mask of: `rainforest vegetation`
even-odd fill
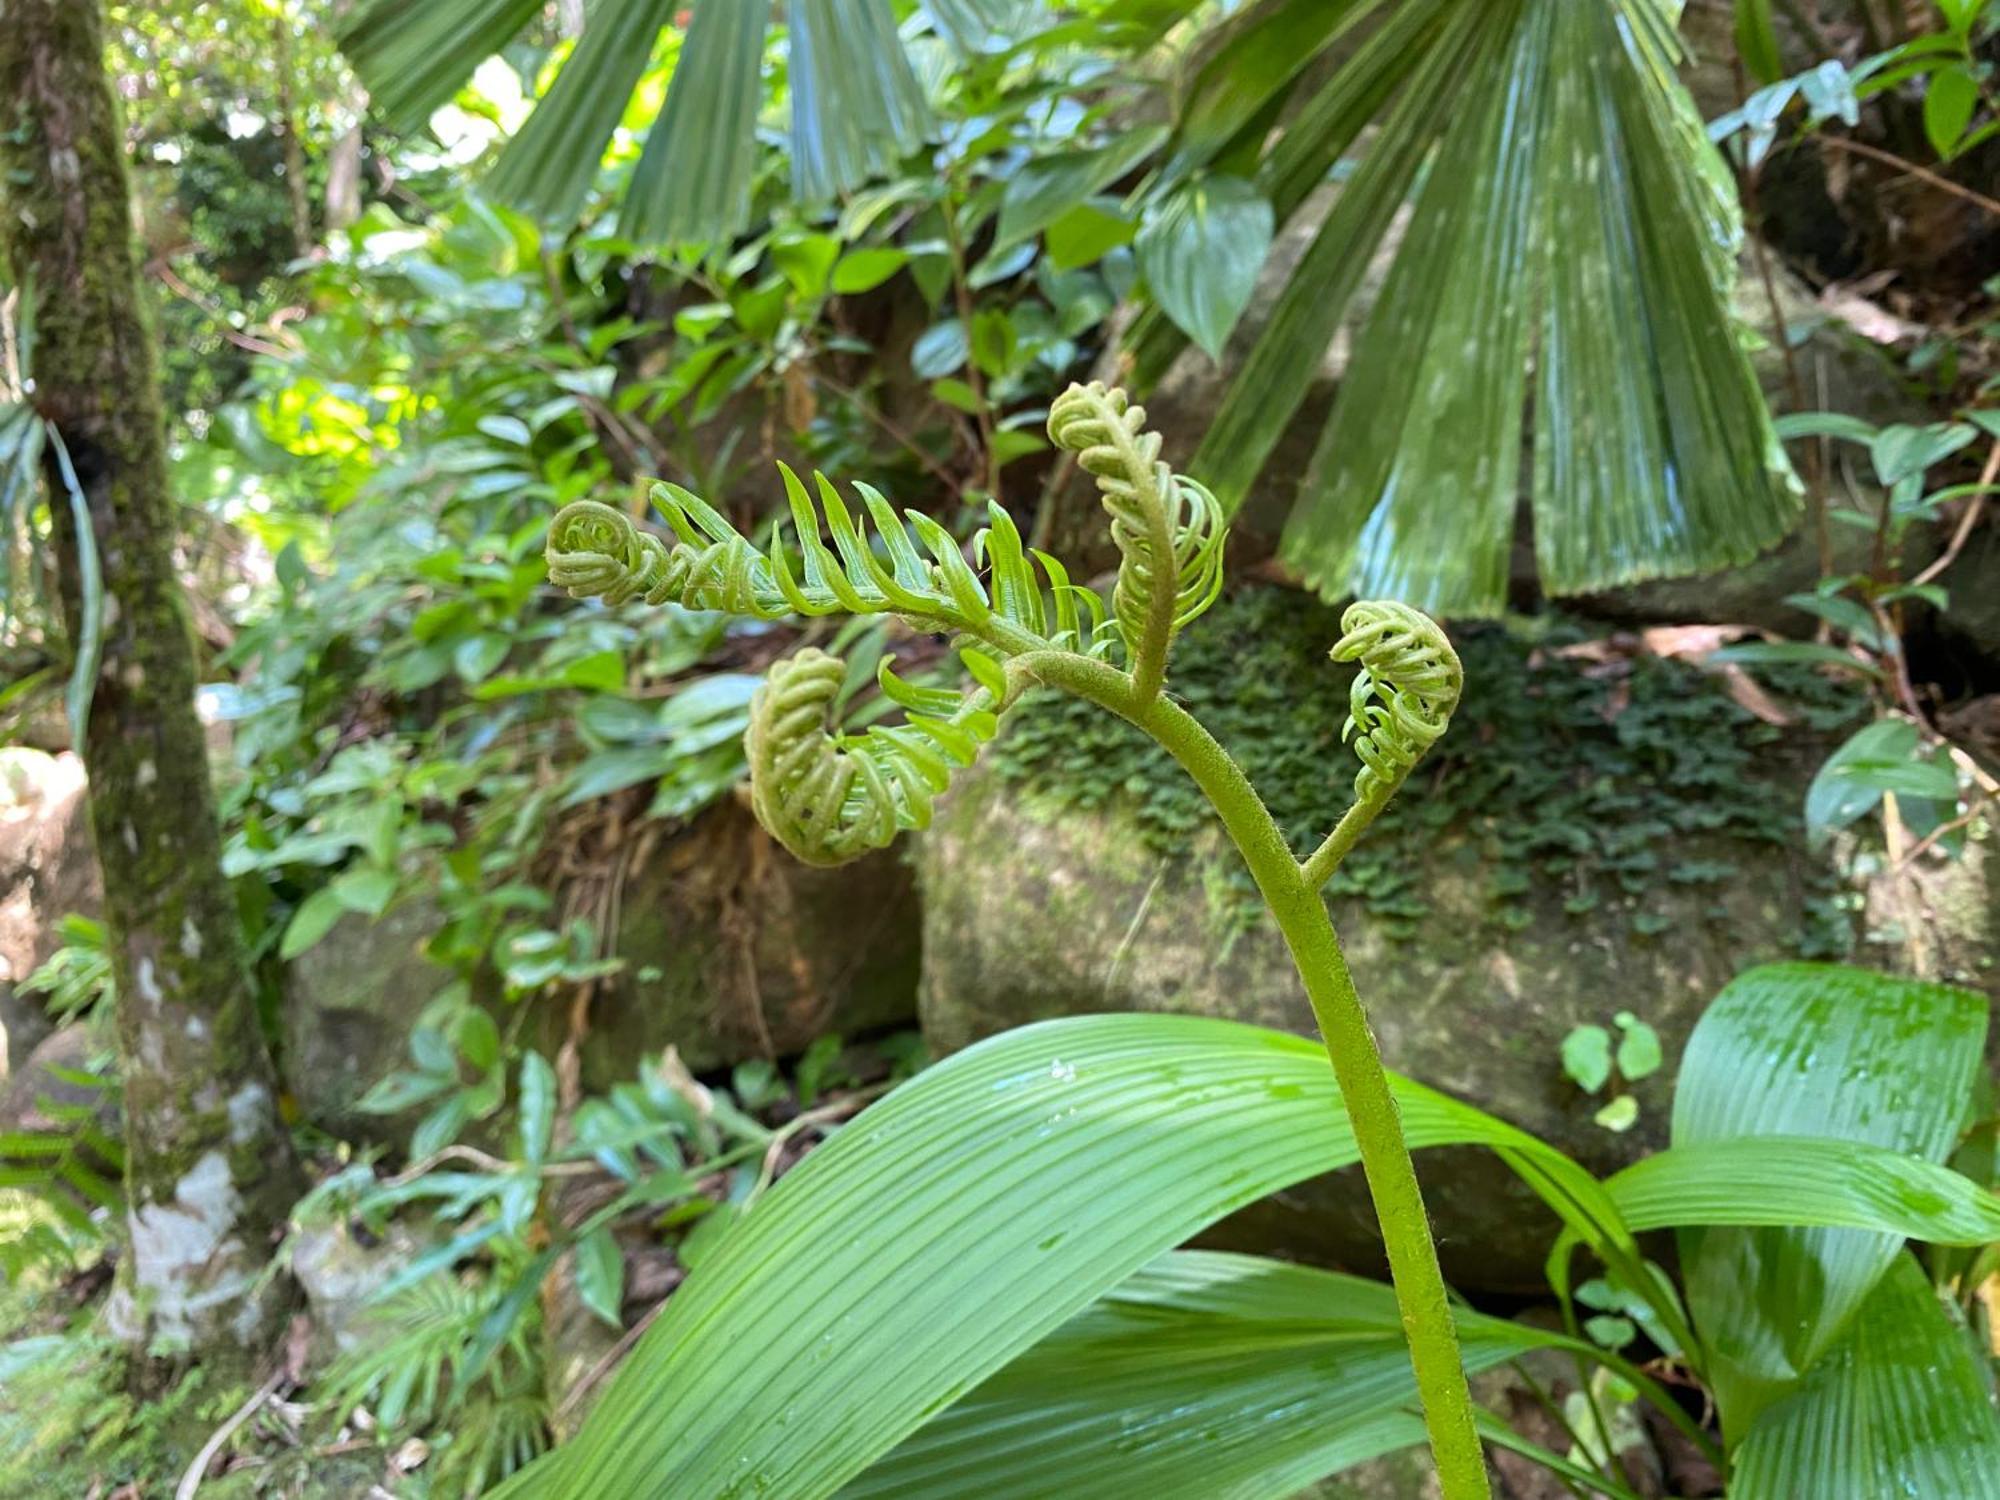
[[[0,1],[0,1499],[1409,1500],[2000,1500],[2000,241],[2000,0],[115,0]]]

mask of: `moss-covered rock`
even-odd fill
[[[1558,623],[1521,635],[1490,627],[1460,634],[1469,690],[1449,735],[1334,881],[1333,914],[1390,1066],[1510,1119],[1606,1171],[1663,1142],[1674,1060],[1706,1001],[1742,967],[1784,955],[1846,956],[1853,944],[1852,901],[1802,844],[1802,790],[1829,739],[1858,708],[1809,676],[1790,681],[1798,724],[1780,731],[1737,706],[1715,680],[1684,664],[1617,652]],[[951,795],[918,850],[924,910],[923,1020],[932,1044],[949,1051],[1005,1027],[1052,1015],[1132,1009],[1212,1014],[1311,1034],[1311,1015],[1280,938],[1264,918],[1234,853],[1179,770],[1133,731],[1087,707],[1049,700],[1019,710],[983,768]],[[1227,601],[1182,644],[1172,685],[1239,758],[1301,850],[1323,836],[1346,803],[1355,762],[1341,743],[1346,675],[1324,660],[1334,617],[1287,593],[1263,589]],[[1467,1286],[1535,1286],[1553,1223],[1488,1155],[1436,1151],[1420,1161],[1448,1273]],[[1350,1172],[1279,1195],[1219,1231],[1223,1242],[1357,1265],[1373,1262],[1376,1237],[1359,1179]],[[1620,1136],[1593,1122],[1604,1098],[1584,1095],[1560,1068],[1561,1041],[1579,1023],[1609,1024],[1626,1011],[1658,1030],[1669,1065],[1636,1085],[1640,1123]]]

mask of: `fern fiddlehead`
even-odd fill
[[[1299,862],[1241,768],[1180,704],[1161,691],[1173,636],[1217,597],[1225,524],[1215,497],[1159,460],[1161,442],[1121,390],[1074,385],[1051,406],[1050,437],[1096,479],[1121,560],[1108,623],[1097,595],[1072,585],[1056,560],[1025,548],[1011,519],[996,506],[966,555],[946,529],[914,510],[900,515],[877,492],[858,484],[859,515],[817,474],[818,507],[790,469],[784,470],[790,521],[761,552],[699,498],[673,485],[652,492],[676,539],[670,546],[610,508],[580,501],[559,513],[549,541],[550,577],[573,593],[620,603],[636,598],[756,616],[894,613],[925,629],[952,631],[977,686],[966,695],[912,686],[882,666],[883,692],[908,712],[906,722],[851,737],[831,723],[846,671],[840,660],[809,647],[773,667],[753,703],[747,741],[753,804],[762,824],[800,860],[834,865],[890,843],[902,829],[926,827],[954,769],[971,764],[1019,685],[1038,680],[1073,692],[1137,723],[1195,777],[1242,853],[1296,960],[1356,1137],[1408,1334],[1420,1400],[1447,1500],[1473,1500],[1488,1493],[1480,1443],[1427,1217],[1380,1056],[1319,891],[1327,876],[1449,722],[1463,682],[1458,659],[1433,621],[1397,603],[1358,603],[1345,613],[1334,659],[1360,661],[1347,729],[1361,760],[1354,805],[1312,857]],[[1127,670],[1099,658],[1112,639],[1123,639]]]
[[[845,736],[832,729],[832,711],[847,671],[841,659],[809,646],[772,666],[752,701],[746,740],[754,810],[763,826],[803,863],[836,866],[890,844],[903,829],[928,827],[936,797],[947,788],[952,771],[971,765],[980,748],[997,730],[994,693],[984,686],[967,695],[915,687],[894,676],[886,659],[877,675],[886,694],[907,710],[903,724],[874,727],[861,736]],[[984,681],[995,682],[998,666],[988,658],[976,658],[973,670]]]
[[[1113,597],[1113,615],[1125,639],[1131,670],[1142,701],[1159,689],[1173,635],[1212,604],[1220,591],[1226,524],[1214,495],[1196,481],[1176,474],[1160,457],[1161,435],[1145,429],[1145,408],[1131,404],[1124,391],[1094,383],[1072,386],[1051,405],[1048,427],[1055,445],[1076,454],[1079,466],[1095,477],[1121,560]]]
[[[1441,628],[1425,614],[1394,601],[1363,601],[1351,605],[1342,615],[1343,634],[1330,653],[1335,661],[1358,661],[1362,664],[1351,688],[1350,711],[1342,736],[1355,735],[1354,748],[1363,765],[1355,780],[1356,798],[1365,801],[1389,796],[1428,749],[1444,734],[1463,689],[1462,665]]]

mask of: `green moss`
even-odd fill
[[[1593,639],[1581,623],[1550,617],[1456,630],[1468,686],[1450,732],[1336,877],[1332,890],[1363,901],[1374,917],[1407,931],[1428,911],[1421,892],[1434,869],[1441,832],[1456,834],[1459,857],[1487,863],[1490,918],[1503,929],[1526,922],[1531,892],[1559,889],[1573,915],[1664,885],[1718,888],[1737,876],[1734,861],[1678,854],[1695,837],[1752,847],[1800,839],[1799,787],[1821,747],[1813,741],[1864,713],[1862,702],[1809,673],[1788,673],[1771,684],[1813,735],[1768,725],[1736,704],[1713,678],[1690,664],[1640,653],[1603,662],[1564,649]],[[1339,613],[1287,590],[1256,586],[1233,594],[1187,632],[1176,652],[1169,686],[1240,761],[1299,851],[1313,848],[1346,809],[1357,762],[1342,741],[1352,670],[1327,660]],[[1047,693],[1014,717],[987,760],[1041,806],[1095,811],[1116,803],[1130,809],[1146,846],[1163,857],[1184,857],[1213,820],[1197,789],[1155,743],[1089,705]],[[1805,948],[1846,951],[1845,920],[1833,903],[1830,873],[1810,912]],[[1259,908],[1247,875],[1231,867],[1233,882],[1211,894],[1241,922],[1255,921]]]

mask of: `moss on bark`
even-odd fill
[[[104,67],[97,0],[0,0],[0,238],[16,281],[32,289],[34,302],[33,403],[61,436],[82,487],[104,579],[102,651],[84,753],[119,996],[132,1246],[122,1298],[124,1328],[148,1346],[180,1346],[213,1363],[233,1363],[271,1334],[283,1299],[251,1290],[299,1184],[244,970],[234,903],[223,877],[202,733],[194,711],[195,655],[173,562],[174,532],[152,337],[140,299],[120,123]],[[75,527],[67,504],[52,505],[63,615],[75,632],[84,598]],[[51,495],[64,493],[49,453]]]

